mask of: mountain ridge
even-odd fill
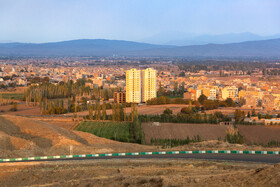
[[[156,57],[194,57],[198,56],[205,57],[253,57],[257,56],[266,57],[280,57],[280,38],[276,39],[240,42],[235,43],[221,44],[213,44],[197,45],[183,46],[161,45],[152,44],[120,40],[94,39],[81,39],[57,42],[41,43],[0,43],[0,56],[110,56],[114,55],[127,56],[141,56],[145,57],[147,56]]]

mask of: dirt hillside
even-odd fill
[[[275,187],[280,185],[280,165],[272,165],[256,163],[236,162],[224,162],[200,160],[179,159],[175,160],[171,159],[141,159],[137,160],[131,159],[125,159],[121,160],[115,159],[113,160],[94,160],[72,161],[44,162],[22,163],[4,163],[0,165],[0,186],[81,186],[85,187],[102,186],[132,186],[159,187],[182,186],[247,186],[262,186]]]
[[[139,149],[148,150],[153,148],[151,147],[143,146],[135,144],[122,143],[98,137],[88,133],[69,130],[55,126],[45,122],[23,117],[6,115],[2,115],[0,118],[0,150],[1,158],[12,157],[38,156],[43,155],[58,155],[70,154],[70,144],[72,147],[72,154],[102,153],[115,152],[130,151],[141,150]]]

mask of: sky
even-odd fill
[[[0,41],[32,42],[36,43],[60,41],[78,39],[95,39],[99,38],[138,41],[162,33],[178,33],[205,34],[216,35],[221,34],[249,32],[260,35],[266,36],[280,33],[280,0],[0,0]]]

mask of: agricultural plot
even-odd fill
[[[1,93],[2,97],[2,99],[6,99],[13,100],[11,99],[18,100],[23,100],[24,94],[22,93]]]
[[[215,140],[219,139],[223,140],[225,138],[227,126],[222,125],[206,124],[197,124],[175,123],[162,123],[161,122],[159,126],[152,125],[152,123],[142,123],[142,127],[145,135],[145,140],[147,144],[150,144],[152,139],[173,139],[186,140],[188,136],[191,139],[196,136],[197,136],[198,134],[202,141],[209,140]]]
[[[265,126],[257,125],[253,126],[241,125],[237,125],[239,132],[244,138],[245,143],[250,144],[258,144],[267,145],[270,141],[280,142],[280,127],[278,126]]]
[[[130,129],[131,123],[129,122],[111,122],[93,121],[84,121],[78,125],[75,129],[76,130],[90,133],[100,137],[102,137],[113,140],[124,142],[131,142]]]

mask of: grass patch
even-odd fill
[[[95,135],[101,137],[113,140],[124,142],[131,142],[130,129],[131,123],[129,122],[111,122],[93,121],[84,121],[78,125],[75,129],[76,130],[90,133]]]
[[[22,93],[1,93],[2,97],[2,99],[6,99],[13,100],[11,99],[18,100],[23,100],[24,96],[24,94]]]

